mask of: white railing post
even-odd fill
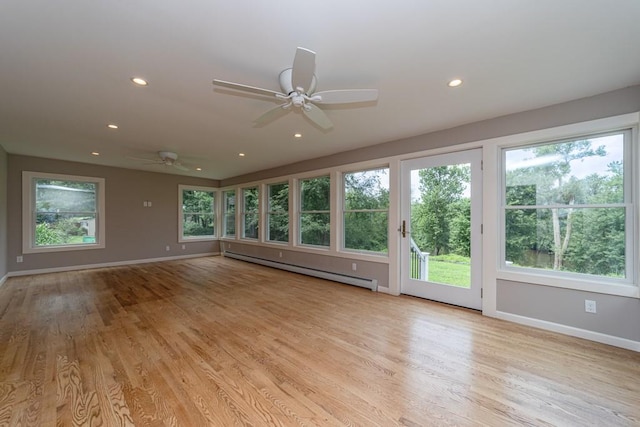
[[[422,280],[428,281],[429,275],[428,263],[429,261],[429,252],[421,252],[421,262],[422,260],[421,266],[422,264],[420,275]]]

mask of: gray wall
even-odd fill
[[[11,226],[8,231],[8,258],[8,272],[106,263],[216,252],[220,249],[217,241],[184,243],[187,249],[182,250],[182,243],[178,244],[178,184],[217,187],[219,183],[212,180],[174,175],[140,171],[8,154],[8,222]],[[16,263],[16,257],[22,254],[22,171],[30,171],[105,178],[106,231],[106,248],[102,249],[30,254],[23,254],[23,263]],[[152,208],[142,207],[145,200],[152,201]],[[170,251],[166,251],[165,246],[170,246]]]
[[[7,154],[0,144],[0,280],[8,273],[7,264],[7,247],[8,243],[7,234],[7,173],[7,168],[8,158]]]
[[[601,333],[640,342],[640,300],[635,298],[628,298],[553,287],[501,280],[497,282],[497,310],[504,312]],[[586,313],[584,303],[586,299],[596,301],[597,314]]]
[[[380,287],[389,287],[389,271],[388,264],[364,261],[360,260],[354,260],[343,256],[339,257],[276,248],[259,246],[232,241],[221,241],[221,245],[224,252],[226,251],[282,263],[345,275],[368,279],[376,279]],[[352,271],[352,263],[356,262],[356,271]]]

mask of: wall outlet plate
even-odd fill
[[[595,313],[597,312],[596,307],[596,301],[592,300],[585,300],[585,312],[590,313]]]

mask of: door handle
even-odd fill
[[[402,222],[401,230],[401,234],[404,239],[406,236],[406,222],[404,219]]]

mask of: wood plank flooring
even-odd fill
[[[640,357],[638,353],[483,317],[479,313],[409,297],[395,297],[221,257],[209,257],[179,261],[11,278],[0,289],[0,426],[178,426],[306,426],[398,426],[483,425],[588,426],[640,425]]]

